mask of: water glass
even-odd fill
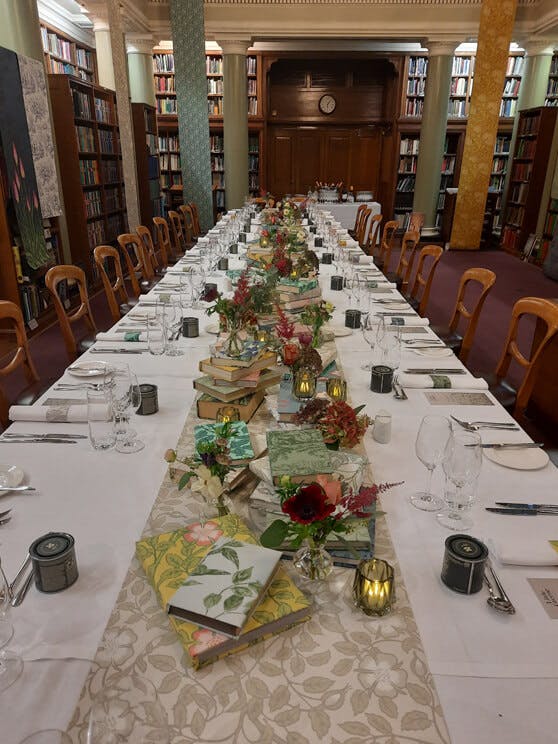
[[[114,417],[114,413],[112,405],[112,392],[107,389],[103,390],[87,390],[87,416],[89,431],[89,439],[94,449],[102,451],[110,449],[114,447],[116,442],[116,433]]]
[[[69,735],[64,731],[57,729],[46,729],[44,730],[36,731],[24,739],[20,744],[72,744],[72,741]]]
[[[164,355],[166,348],[166,336],[165,332],[164,319],[157,317],[153,318],[149,318],[147,324],[147,330],[148,348],[151,355]]]
[[[446,477],[446,482],[444,492],[445,510],[437,515],[438,522],[449,529],[460,531],[470,529],[473,523],[471,518],[465,513],[470,509],[476,494],[476,486],[482,463],[481,439],[479,433],[460,430],[456,430],[451,435],[446,445],[442,466]]]
[[[19,655],[4,648],[11,639],[13,635],[13,627],[9,615],[11,608],[11,595],[6,577],[0,565],[0,693],[7,689],[18,679],[22,672],[23,668],[23,661]]]
[[[424,464],[428,471],[427,489],[411,494],[410,501],[413,506],[424,511],[437,511],[442,505],[442,499],[432,493],[431,487],[433,471],[443,460],[447,443],[451,433],[450,421],[445,417],[434,415],[428,415],[423,417],[420,425],[415,444],[415,449],[418,459]]]

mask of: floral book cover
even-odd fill
[[[321,433],[316,429],[295,429],[291,430],[276,430],[267,432],[267,440],[271,473],[275,482],[284,475],[289,475],[293,480],[308,477],[315,479],[316,474],[325,474],[333,472],[329,451],[323,441]]]
[[[149,580],[155,589],[161,604],[165,610],[181,586],[193,579],[201,584],[191,586],[205,610],[204,598],[219,593],[212,588],[208,579],[219,578],[213,574],[198,573],[202,564],[211,570],[206,561],[214,562],[208,554],[219,543],[221,552],[218,558],[225,570],[231,573],[226,577],[236,588],[217,600],[215,595],[208,600],[209,605],[216,602],[212,610],[217,614],[223,610],[227,597],[236,597],[228,602],[228,609],[238,610],[240,605],[233,607],[240,599],[254,599],[256,575],[253,579],[254,589],[249,587],[253,574],[237,573],[242,570],[236,563],[238,548],[225,545],[229,542],[246,543],[260,548],[255,537],[237,515],[227,515],[202,523],[193,523],[173,532],[143,539],[136,544],[136,554]],[[202,626],[199,622],[187,621],[169,614],[169,620],[186,652],[187,657],[194,668],[198,668],[230,653],[242,650],[252,643],[262,640],[310,618],[311,602],[296,586],[283,567],[279,566],[262,597],[253,610],[238,637],[231,637],[222,632]]]
[[[234,465],[245,464],[254,458],[254,454],[247,425],[244,421],[240,421],[231,423],[232,435],[229,441],[230,456]],[[196,451],[200,444],[210,443],[214,441],[218,430],[223,424],[201,424],[194,427],[194,438]]]

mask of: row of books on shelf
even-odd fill
[[[511,174],[511,181],[527,181],[530,179],[532,170],[532,163],[514,163]]]
[[[452,75],[455,76],[472,75],[474,72],[475,57],[473,56],[470,57],[466,56],[454,56],[452,66]]]
[[[418,155],[420,141],[418,137],[411,138],[402,138],[400,144],[400,155]]]
[[[92,185],[100,183],[98,165],[97,160],[87,159],[82,159],[79,161],[80,181],[82,185]]]
[[[212,172],[212,188],[225,189],[225,178],[224,173],[220,172]]]
[[[250,75],[256,75],[257,73],[257,61],[256,57],[247,57],[246,63],[247,67],[247,74]]]
[[[558,95],[554,98],[546,99],[545,106],[550,107],[554,107],[558,106]]]
[[[505,180],[505,175],[504,173],[500,175],[492,175],[490,179],[489,189],[495,191],[501,191],[503,188]]]
[[[149,155],[158,155],[158,137],[154,134],[146,133],[146,143]]]
[[[427,72],[428,59],[425,57],[410,57],[409,62],[409,75],[425,76]]]
[[[422,115],[424,103],[422,98],[418,98],[416,99],[407,99],[405,103],[405,116],[412,117],[421,117]]]
[[[175,70],[174,65],[174,55],[171,53],[165,53],[163,54],[157,54],[153,55],[153,70],[155,73],[162,72],[174,73]]]
[[[224,140],[223,136],[219,135],[211,135],[210,138],[210,149],[212,153],[222,153],[224,148]]]
[[[117,152],[117,145],[115,139],[114,132],[108,130],[104,130],[100,129],[98,132],[99,138],[100,152],[107,154],[111,154]]]
[[[45,52],[48,52],[71,62],[72,61],[71,48],[71,43],[59,37],[57,34],[49,32],[46,28],[41,27],[41,32],[43,48]]]
[[[94,101],[95,103],[95,118],[97,122],[112,124],[114,120],[112,108],[110,101],[101,98],[95,97]]]
[[[181,170],[181,158],[180,154],[171,154],[165,153],[160,155],[160,166],[161,170]]]
[[[224,171],[224,156],[217,154],[211,154],[211,171]]]
[[[414,191],[415,183],[415,175],[408,175],[398,180],[397,187],[397,192],[409,192]]]
[[[207,78],[207,94],[216,94],[223,95],[223,78]]]
[[[111,161],[102,161],[101,166],[102,174],[104,183],[113,183],[121,181],[119,165],[117,162]]]
[[[92,119],[91,106],[90,96],[81,91],[72,88],[72,95],[74,114],[77,118]]]
[[[76,60],[78,65],[89,70],[93,70],[93,57],[92,52],[82,48],[76,46]]]
[[[464,96],[468,94],[469,81],[469,77],[459,77],[455,78],[452,78],[450,88],[450,94]]]
[[[456,159],[456,155],[445,155],[442,160],[442,165],[441,169],[443,173],[448,174],[452,174],[454,171]]]
[[[521,183],[517,183],[512,186],[509,197],[510,201],[515,203],[524,204],[529,190],[529,185],[526,181]]]
[[[525,60],[523,56],[510,56],[508,59],[506,74],[507,76],[514,75],[523,75]]]
[[[105,237],[105,226],[103,220],[93,220],[95,221],[88,222],[86,226],[89,245],[92,250],[98,245],[104,244],[106,242]]]
[[[517,99],[513,98],[503,99],[500,104],[499,117],[505,117],[509,118],[515,116],[517,109]]]
[[[247,89],[248,95],[255,96],[257,95],[257,81],[252,78],[247,80]]]
[[[501,234],[501,247],[506,250],[511,251],[519,251],[519,243],[520,235],[519,230],[513,228],[513,227],[507,225],[503,227]]]
[[[177,115],[177,103],[175,98],[158,98],[156,101],[156,109],[158,114],[163,115]]]
[[[448,117],[453,118],[464,118],[466,115],[466,100],[453,99],[449,101],[448,112]]]
[[[254,191],[259,191],[259,178],[258,173],[252,172],[254,173],[249,173],[248,179],[249,183],[249,189],[251,192]]]
[[[509,136],[497,136],[495,144],[495,153],[502,154],[509,154],[511,137]]]
[[[506,211],[506,216],[505,221],[513,225],[518,226],[522,224],[525,214],[525,208],[522,206],[509,206]]]
[[[77,125],[75,127],[78,144],[78,148],[80,152],[95,152],[96,148],[93,129],[89,126]]]
[[[558,95],[558,78],[550,78],[548,82],[547,91],[547,95],[553,95],[551,96]]]
[[[223,75],[223,62],[222,57],[214,56],[206,56],[206,75]]]
[[[101,199],[101,195],[99,190],[92,190],[84,192],[84,205],[86,218],[97,217],[102,215],[103,211],[103,207]]]
[[[50,69],[53,74],[77,75],[77,68],[71,63],[58,60],[51,58],[50,63]]]
[[[161,189],[167,189],[173,186],[182,186],[182,176],[180,172],[176,173],[161,173],[160,177]]]
[[[492,171],[493,174],[497,174],[504,173],[506,170],[508,159],[507,157],[500,156],[496,156],[493,158]]]
[[[208,111],[208,116],[223,116],[223,102],[221,98],[212,98],[207,101]]]
[[[248,115],[255,116],[257,115],[258,111],[257,97],[249,96],[248,101]]]
[[[120,210],[122,206],[120,195],[120,192],[118,188],[113,188],[105,190],[105,199],[106,209],[108,213],[113,211]]]
[[[401,156],[399,163],[399,174],[416,173],[417,165],[417,156]]]
[[[161,153],[169,151],[179,151],[180,148],[178,135],[159,135],[159,152]]]
[[[409,78],[407,84],[407,95],[414,96],[424,96],[425,92],[425,78],[420,78]]]
[[[44,289],[42,292],[39,287],[33,283],[20,285],[19,289],[20,295],[20,304],[24,320],[26,324],[36,327],[36,320],[45,310],[48,306],[48,299]],[[58,292],[62,300],[62,293],[67,291],[66,283],[62,282],[64,289],[58,284]]]
[[[511,78],[506,81],[504,86],[503,95],[506,96],[518,96],[521,80],[518,78]]]
[[[259,155],[257,154],[251,154],[253,153],[249,154],[249,171],[258,171],[259,167]]]
[[[155,90],[158,93],[176,93],[175,84],[175,77],[168,75],[162,76],[155,76],[154,80]]]

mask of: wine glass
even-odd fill
[[[428,476],[426,490],[411,494],[410,501],[416,508],[426,511],[437,511],[442,504],[442,499],[431,492],[432,474],[437,465],[443,460],[446,446],[451,433],[450,421],[445,417],[433,415],[425,415],[421,422],[415,444],[415,449],[418,459],[424,464],[428,471]]]
[[[460,430],[453,432],[446,445],[442,464],[446,479],[444,494],[444,499],[447,509],[437,515],[438,522],[449,529],[461,531],[472,528],[473,521],[465,512],[469,510],[474,500],[476,492],[476,486],[482,463],[481,439],[479,433]]]
[[[167,345],[165,353],[168,356],[174,357],[184,355],[184,350],[179,347],[178,343],[180,338],[181,332],[183,315],[181,302],[172,301],[164,306],[165,320],[166,318],[165,327],[167,331]]]
[[[72,744],[72,741],[69,735],[65,732],[59,729],[46,729],[37,731],[31,734],[23,740],[20,744]]]
[[[0,563],[0,693],[7,689],[18,679],[22,672],[23,668],[23,661],[19,655],[6,649],[6,646],[12,638],[14,630],[9,615],[11,607],[11,595],[7,579]]]
[[[135,430],[129,426],[129,422],[132,411],[137,411],[141,404],[141,391],[135,374],[125,364],[127,371],[122,375],[123,379],[119,394],[118,405],[120,410],[119,415],[119,428],[115,450],[121,453],[128,454],[141,451],[145,446],[144,442],[137,438],[137,434]]]
[[[168,744],[170,739],[166,712],[160,701],[154,685],[148,680],[134,673],[119,674],[107,681],[102,690],[94,699],[89,715],[87,738],[87,744],[126,744],[133,741],[142,742],[152,741],[161,744]]]

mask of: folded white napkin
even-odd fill
[[[397,379],[403,388],[416,388],[420,389],[439,388],[447,388],[463,390],[484,390],[488,389],[488,383],[482,378],[476,378],[468,374],[462,375],[427,375],[399,373]],[[437,382],[443,382],[443,384],[437,384]]]
[[[505,564],[529,566],[554,566],[558,565],[558,553],[552,546],[548,540],[522,539],[515,538],[507,542],[490,540],[491,548],[501,563]]]
[[[148,342],[147,331],[144,331],[125,331],[124,333],[102,332],[97,333],[96,338],[97,341],[129,342]]]
[[[173,301],[179,301],[181,296],[175,292],[167,291],[169,292],[159,292],[155,294],[151,293],[148,295],[141,295],[138,299],[138,304],[142,305],[145,303],[152,304],[158,300],[159,302],[163,303]]]
[[[387,327],[392,326],[397,326],[418,327],[429,326],[429,319],[418,316],[414,317],[407,317],[394,315],[392,316],[385,316],[385,324]],[[382,287],[386,286],[388,287],[396,285],[388,284],[381,284],[378,286]]]
[[[9,417],[11,421],[45,422],[50,423],[82,423],[88,421],[88,405],[61,405],[59,406],[11,406],[9,410]],[[105,421],[109,419],[109,405],[98,404],[90,407],[92,414],[90,420]]]

